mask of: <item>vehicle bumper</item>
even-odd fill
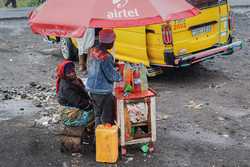
[[[242,49],[242,41],[235,41],[237,42],[233,42],[230,44],[226,45],[215,48],[190,55],[186,55],[181,57],[174,58],[174,60],[172,64],[160,65],[158,66],[169,67],[182,67],[189,66],[189,65],[204,61],[218,56],[225,55],[228,51],[232,51],[233,52]],[[155,65],[157,64],[152,64]]]
[[[180,66],[184,66],[192,64],[199,62],[204,61],[211,58],[222,55],[228,52],[229,51],[234,51],[242,49],[242,41],[236,41],[238,42],[233,42],[230,44],[223,46],[212,49],[198,53],[191,55],[175,59],[175,65]]]

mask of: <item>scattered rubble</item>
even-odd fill
[[[28,85],[15,88],[10,88],[0,89],[0,93],[1,95],[0,97],[2,101],[7,100],[15,99],[16,100],[26,99],[29,100],[33,100],[33,102],[36,107],[40,107],[47,106],[48,102],[55,99],[55,94],[52,92],[55,92],[55,88],[54,88],[49,85],[42,85],[38,83],[34,82],[32,82]]]
[[[51,118],[48,116],[44,117],[39,118],[41,119],[36,119],[34,122],[34,126],[37,127],[48,127],[49,123],[51,122]]]
[[[0,87],[0,101],[13,100],[31,100],[34,106],[41,109],[40,113],[39,111],[40,117],[40,118],[35,120],[34,122],[34,126],[37,127],[47,127],[51,125],[52,124],[58,124],[60,121],[60,115],[61,114],[57,113],[58,104],[56,101],[56,97],[54,93],[52,92],[55,92],[55,88],[49,85],[43,85],[37,82],[31,82],[26,86],[22,86],[14,88],[13,87],[9,88],[1,89]],[[23,111],[24,109],[23,107],[18,110]]]

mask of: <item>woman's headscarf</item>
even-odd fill
[[[72,61],[66,60],[65,60],[57,65],[56,74],[56,93],[58,96],[59,88],[59,87],[61,79],[66,79],[66,73],[68,73],[75,69],[75,65]]]

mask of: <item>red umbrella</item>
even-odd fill
[[[199,10],[194,7],[184,0],[49,0],[32,12],[29,18],[29,23],[33,32],[44,35],[52,35],[64,37],[81,37],[83,34],[86,27],[95,27],[110,28],[127,27],[140,26],[159,23],[169,20],[180,19],[193,16],[198,14]]]

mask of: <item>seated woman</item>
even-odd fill
[[[81,79],[77,77],[75,70],[75,66],[73,62],[72,61],[64,60],[62,63],[58,64],[57,69],[57,79],[56,88],[57,98],[60,105],[65,106],[63,112],[62,110],[63,121],[66,126],[85,126],[91,121],[94,119],[94,115],[92,102],[89,96]]]

